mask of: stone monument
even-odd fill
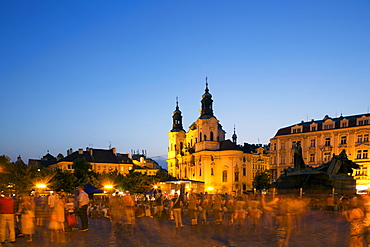
[[[348,158],[344,149],[339,155],[334,155],[330,162],[325,163],[320,166],[315,168],[305,165],[302,153],[303,152],[299,141],[295,147],[294,158],[294,168],[290,167],[284,170],[284,172],[273,185],[280,193],[295,193],[298,189],[302,189],[307,194],[330,194],[334,187],[335,193],[346,194],[352,194],[356,192],[355,187],[356,183],[352,175],[353,169],[359,168],[360,166],[348,159]]]

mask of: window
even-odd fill
[[[341,125],[342,129],[343,128],[347,127],[347,122],[342,122]]]
[[[316,139],[311,139],[310,142],[310,147],[315,147],[316,145]]]
[[[362,150],[358,150],[357,153],[357,159],[361,159],[362,154]]]
[[[364,142],[369,142],[369,134],[364,134],[363,139]]]
[[[284,164],[285,164],[285,156],[281,156],[280,160],[281,162],[279,163]]]
[[[359,120],[358,123],[358,125],[368,125],[368,120]]]
[[[235,182],[239,182],[239,173],[237,170],[235,173]]]
[[[227,170],[223,171],[222,181],[225,182],[227,182],[227,171],[225,171]]]
[[[285,143],[281,143],[281,150],[285,150]]]
[[[273,150],[276,150],[276,143],[274,143],[273,146]]]
[[[293,134],[298,133],[302,132],[301,131],[300,129],[293,129]]]
[[[211,168],[211,173],[212,177],[214,174],[214,170],[215,169]]]
[[[199,172],[199,176],[202,176],[202,169],[200,167]]]
[[[296,148],[297,143],[298,142],[294,141],[292,143],[292,149]]]
[[[311,131],[316,131],[317,130],[316,126],[311,126]]]
[[[368,150],[358,150],[357,153],[357,157],[355,158],[360,159],[368,159]]]
[[[330,146],[330,138],[326,138],[325,141],[325,146]]]
[[[362,143],[362,135],[358,135],[357,137],[357,141],[358,143]]]
[[[310,154],[310,162],[315,162],[315,154]]]
[[[334,129],[333,128],[333,124],[328,124],[324,125],[324,130]]]
[[[363,159],[368,159],[368,150],[363,150]]]
[[[214,134],[211,130],[210,135],[210,141],[213,141],[214,139]]]
[[[324,162],[326,162],[330,161],[331,155],[331,153],[330,152],[326,152],[325,154],[324,152]]]
[[[347,144],[347,136],[341,136],[341,140],[340,144],[342,145]]]
[[[243,174],[243,176],[246,176],[246,168],[244,167],[242,168]]]

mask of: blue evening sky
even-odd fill
[[[209,87],[214,100],[214,113],[231,139],[235,123],[239,142],[267,144],[279,128],[312,119],[321,119],[326,115],[333,117],[365,113],[369,112],[370,44],[370,1],[324,1],[273,1],[227,0],[177,1],[172,0],[132,1],[0,1],[0,114],[0,155],[5,154],[14,161],[19,154],[27,164],[29,158],[40,158],[49,150],[52,155],[66,154],[66,150],[90,147],[107,149],[110,144],[122,153],[145,149],[150,157],[167,155],[168,133],[172,126],[172,117],[178,95],[185,130],[199,117],[200,102],[205,86],[205,77],[208,77]]]

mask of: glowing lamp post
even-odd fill
[[[36,184],[36,188],[40,189],[44,189],[48,186],[45,184]]]

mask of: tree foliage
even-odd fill
[[[271,181],[272,175],[271,170],[267,170],[262,172],[257,173],[257,174],[254,179],[253,184],[255,189],[259,191],[264,190],[262,189],[267,189],[271,188]]]

